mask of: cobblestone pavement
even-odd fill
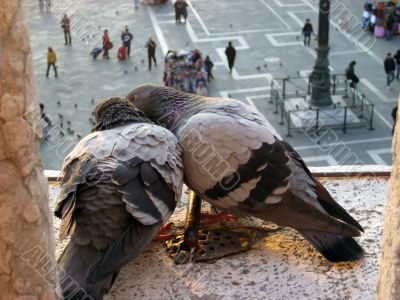
[[[49,140],[43,141],[41,149],[47,169],[59,169],[63,158],[78,140],[91,129],[91,111],[94,105],[92,100],[115,95],[124,95],[136,85],[147,82],[161,83],[163,55],[169,49],[183,49],[198,48],[204,55],[209,54],[215,65],[214,72],[215,80],[211,85],[210,94],[216,96],[230,96],[256,106],[271,122],[282,135],[286,135],[286,127],[279,125],[279,117],[273,113],[273,106],[269,103],[271,79],[306,72],[312,69],[315,59],[315,51],[302,45],[300,33],[304,20],[309,17],[317,30],[317,0],[189,0],[189,20],[187,24],[176,24],[171,0],[161,6],[140,5],[135,11],[133,0],[96,1],[92,0],[72,1],[52,0],[51,12],[39,12],[37,1],[25,0],[25,8],[28,25],[30,31],[34,65],[40,100],[45,106],[45,110],[54,123]],[[387,51],[396,52],[399,36],[389,42],[383,39],[364,42],[365,48],[355,41],[358,34],[338,30],[338,15],[342,13],[353,14],[355,18],[360,19],[362,5],[356,0],[336,2],[331,24],[331,47],[330,60],[333,73],[343,73],[350,60],[357,60],[356,71],[361,80],[359,87],[375,106],[374,131],[363,128],[349,129],[346,134],[339,130],[330,132],[334,145],[322,146],[307,135],[297,133],[288,139],[310,165],[318,166],[325,165],[350,164],[356,161],[366,164],[391,164],[391,130],[392,126],[391,111],[396,104],[399,91],[398,82],[394,82],[392,90],[386,90],[383,68],[383,59]],[[134,35],[133,54],[127,61],[119,62],[116,55],[120,42],[120,34],[126,24]],[[91,49],[100,45],[102,32],[106,27],[109,31],[114,47],[110,52],[111,60],[92,59],[89,54]],[[147,71],[147,59],[144,44],[150,35],[157,43],[157,58],[159,65],[151,71]],[[50,45],[57,52],[59,78],[45,77],[47,49]],[[60,20],[64,12],[71,16],[73,46],[65,46]],[[237,60],[231,76],[228,72],[224,51],[228,41],[232,41],[237,50]],[[59,113],[63,116],[61,129]]]

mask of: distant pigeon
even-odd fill
[[[60,119],[63,119],[64,116],[63,115],[59,113],[58,116]]]
[[[101,300],[110,289],[122,267],[135,258],[144,250],[157,234],[161,225],[167,221],[173,212],[181,194],[183,176],[182,172],[181,149],[175,136],[169,131],[155,124],[128,102],[118,98],[110,98],[97,103],[95,111],[97,125],[92,129],[92,133],[82,139],[65,159],[61,173],[61,188],[56,204],[54,214],[62,219],[60,234],[61,240],[70,235],[70,241],[61,255],[58,263],[63,277],[70,279],[61,281],[61,286],[65,299],[92,299]],[[79,294],[83,290],[85,294]]]
[[[73,135],[75,132],[75,130],[70,130],[72,129],[68,127],[67,130],[70,135]]]
[[[278,64],[281,66],[283,66],[283,63],[281,62]]]
[[[136,65],[134,68],[135,71],[138,71],[138,67]]]
[[[61,106],[61,103],[58,99],[57,104],[59,106]]]
[[[63,127],[63,123],[61,121],[60,126],[62,129]]]
[[[141,59],[141,63],[144,64],[145,62],[145,60],[143,59]]]
[[[258,66],[256,67],[257,71],[260,71],[262,69],[260,68],[262,67]]]
[[[94,98],[92,98],[91,101],[92,104],[96,103],[95,102]]]
[[[233,26],[233,24],[228,25],[232,28]]]
[[[77,110],[78,107],[78,104],[75,103],[74,106]]]
[[[75,136],[79,139],[83,138],[82,137],[82,135],[78,134]]]
[[[65,135],[63,131],[60,131],[60,136],[64,137],[63,136]]]
[[[71,125],[71,122],[68,120],[66,121],[67,125]]]
[[[127,75],[128,73],[128,71],[126,70],[124,70],[124,74]]]
[[[267,64],[264,64],[264,68],[267,68]]]
[[[91,118],[89,118],[89,122],[93,125],[95,125],[96,124],[94,120]]]
[[[284,226],[293,227],[327,259],[333,262],[358,260],[363,256],[363,250],[353,238],[360,235],[363,230],[359,223],[340,206],[318,180],[314,178],[299,154],[285,141],[277,133],[263,115],[251,106],[235,99],[204,97],[178,91],[172,88],[153,84],[145,84],[134,89],[126,97],[142,111],[174,133],[178,138],[183,150],[185,183],[203,199],[225,212],[244,217],[255,217]],[[194,154],[203,144],[214,151],[209,160],[200,159]]]
[[[296,39],[299,40],[300,38],[300,36],[296,36]]]

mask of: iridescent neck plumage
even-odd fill
[[[157,123],[167,128],[173,132],[177,125],[184,117],[192,115],[192,108],[198,105],[200,101],[198,96],[182,92],[176,90],[171,88],[167,88],[163,87],[162,89],[155,89],[152,94],[152,98],[157,100],[157,106],[154,118],[155,117]]]

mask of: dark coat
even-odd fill
[[[303,28],[302,31],[303,34],[308,36],[312,34],[313,32],[313,27],[311,23],[306,23]]]
[[[234,47],[232,46],[228,46],[225,51],[226,57],[227,55],[228,60],[232,61],[234,60],[236,55],[236,51]]]
[[[386,58],[384,62],[384,68],[386,73],[388,73],[394,71],[395,71],[396,67],[394,59],[390,57],[391,58]]]

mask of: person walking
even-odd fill
[[[352,61],[348,66],[345,71],[346,79],[351,81],[350,86],[351,88],[355,89],[358,82],[359,82],[359,78],[358,77],[355,73],[354,66],[355,68],[356,62],[357,61]]]
[[[387,88],[389,89],[391,88],[390,85],[394,79],[395,77],[395,73],[396,65],[394,60],[392,57],[391,53],[388,53],[384,62],[384,69],[387,76]]]
[[[304,26],[302,30],[302,34],[304,35],[304,44],[305,48],[306,46],[310,47],[311,36],[313,33],[313,27],[310,21],[310,19],[307,19]]]
[[[400,48],[394,56],[394,57],[396,64],[396,71],[397,69],[396,75],[396,79],[400,80]]]
[[[388,17],[386,23],[387,34],[386,35],[386,40],[392,40],[393,36],[393,30],[395,22],[395,19],[392,12]]]
[[[156,43],[153,41],[151,37],[150,36],[147,42],[146,41],[145,47],[147,48],[148,58],[148,62],[149,70],[151,70],[152,59],[154,61],[154,65],[157,66],[155,54],[156,47]]]
[[[58,77],[57,70],[56,62],[57,60],[56,54],[52,48],[50,47],[48,48],[47,59],[47,68],[46,77],[50,76],[49,75],[50,67],[52,66],[54,71],[56,79]]]
[[[227,57],[229,69],[230,73],[232,73],[232,71],[234,64],[236,55],[236,51],[234,47],[233,48],[232,43],[233,42],[229,41],[228,46],[225,51],[225,53]]]
[[[174,4],[175,14],[176,23],[181,23],[182,6],[182,4],[181,0],[176,0]]]
[[[394,122],[392,129],[392,135],[394,134],[396,125],[397,117],[398,106],[394,107],[391,114]]]
[[[186,24],[188,15],[188,11],[187,9],[188,5],[186,1],[184,0],[180,0],[182,4],[181,11],[182,17],[183,15],[184,19],[185,24]]]
[[[207,72],[207,81],[210,82],[212,78],[213,80],[214,78],[212,73],[212,69],[214,65],[209,56],[207,55],[204,61],[205,68]]]
[[[103,58],[108,59],[109,59],[109,51],[113,46],[109,38],[108,32],[107,28],[104,32],[102,39],[103,53]]]
[[[122,32],[121,38],[123,45],[124,49],[125,47],[125,52],[127,56],[130,56],[131,42],[133,40],[133,36],[129,31],[128,27],[126,26],[125,25],[125,30],[126,31]]]
[[[71,41],[70,26],[70,20],[67,16],[67,14],[64,14],[64,16],[61,21],[61,27],[63,28],[65,41],[65,45],[71,45]]]

